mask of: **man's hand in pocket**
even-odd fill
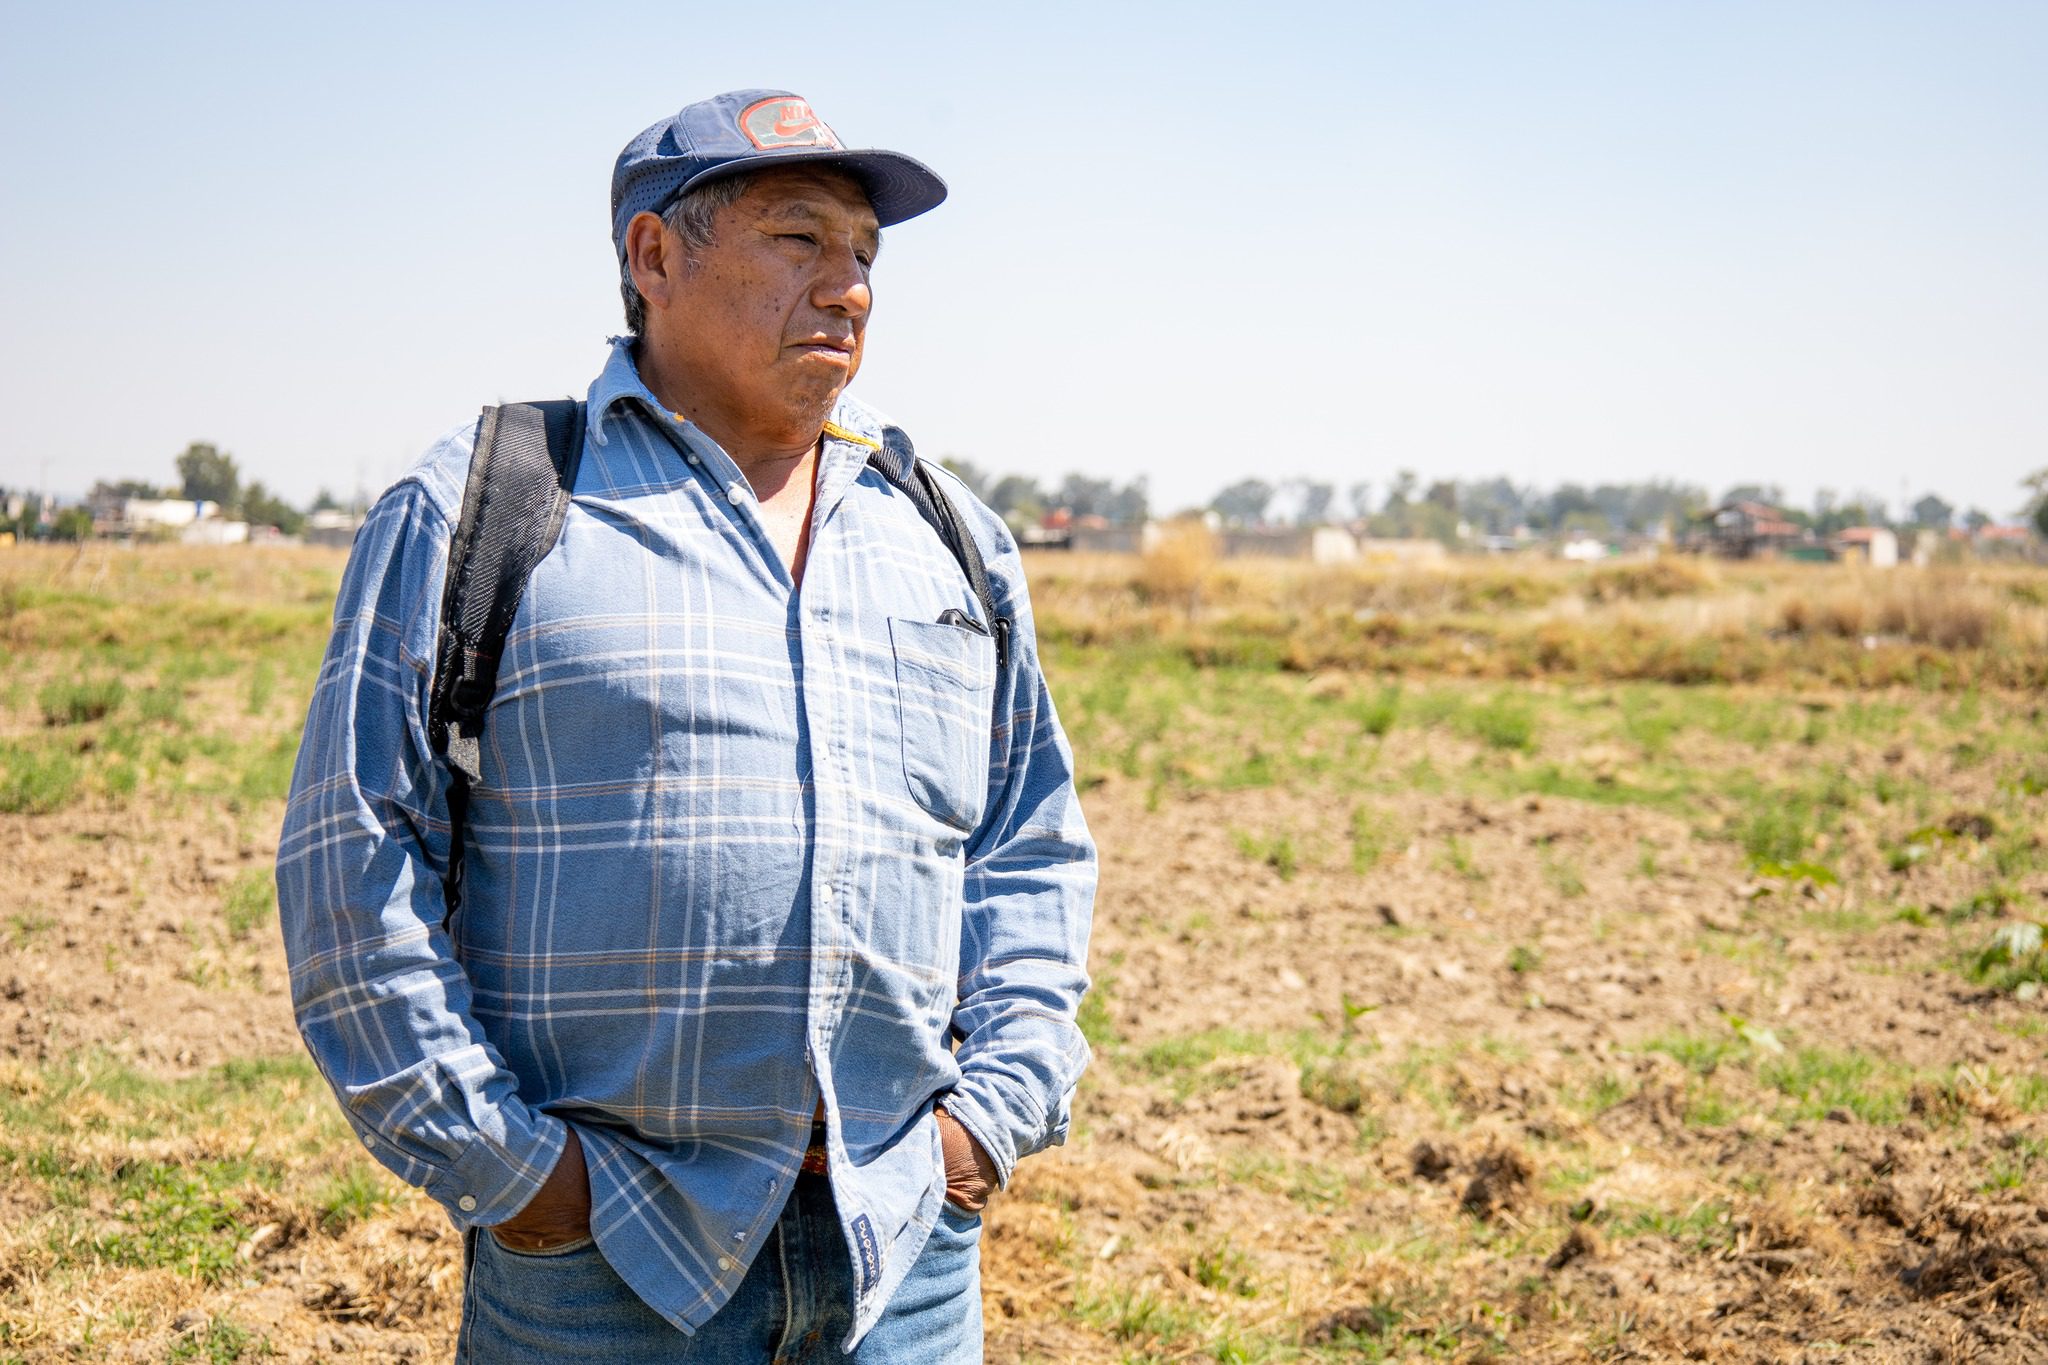
[[[566,1146],[543,1187],[519,1213],[489,1230],[505,1248],[516,1251],[541,1252],[589,1237],[590,1198],[587,1171],[579,1139],[571,1127]]]
[[[970,1133],[942,1107],[936,1110],[943,1144],[947,1200],[969,1213],[979,1213],[996,1187],[997,1173],[993,1163]]]

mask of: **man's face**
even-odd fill
[[[811,441],[860,366],[865,328],[872,302],[869,275],[880,243],[876,217],[857,181],[838,171],[797,166],[756,173],[738,199],[714,215],[712,244],[690,255],[677,235],[664,228],[664,244],[683,265],[669,273],[665,299],[651,296],[646,342],[655,368],[679,381],[685,414],[718,433],[788,442]]]

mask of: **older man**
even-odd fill
[[[874,413],[843,395],[861,365],[881,229],[939,204],[943,182],[899,153],[848,150],[797,96],[757,89],[693,104],[628,143],[613,172],[613,232],[630,328],[588,392],[582,450],[558,538],[523,586],[467,783],[454,775],[429,725],[440,604],[479,425],[456,430],[380,500],[355,541],[299,758],[277,869],[299,1026],[368,1152],[441,1203],[466,1235],[462,1359],[480,1362],[979,1359],[979,1209],[1024,1155],[1062,1139],[1087,1050],[1076,1024],[1095,871],[1065,744],[1040,672],[1018,553],[1001,522],[954,481],[944,487],[986,565],[996,615],[906,488],[912,458]]]

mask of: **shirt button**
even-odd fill
[[[688,453],[685,458],[688,464],[693,467],[701,466],[700,457],[693,453]]]
[[[726,496],[729,503],[736,506],[742,502],[746,495],[746,491],[742,484],[736,481],[727,487]]]
[[[465,1213],[474,1211],[477,1206],[477,1199],[472,1195],[465,1194],[458,1199],[458,1208]]]
[[[721,1271],[729,1271],[734,1268],[735,1262],[731,1257],[721,1256],[718,1261],[718,1266]]]
[[[362,1134],[362,1142],[366,1149],[374,1149],[376,1145],[376,1139],[374,1135],[369,1133]]]

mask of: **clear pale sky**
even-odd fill
[[[1246,474],[1384,483],[1401,466],[1423,477],[1781,483],[1802,504],[1816,487],[1947,498],[2008,515],[2048,447],[2048,3],[1621,0],[1311,4],[862,5],[565,5],[32,5],[0,0],[0,483],[81,491],[97,477],[166,480],[188,440],[212,440],[288,499],[381,486],[484,402],[583,392],[620,323],[608,228],[609,166],[631,134],[705,93],[760,84],[804,94],[850,145],[890,146],[927,160],[953,187],[945,207],[888,233],[860,394],[907,427],[923,452],[1053,479],[1070,470],[1151,481],[1156,506],[1181,507]]]

